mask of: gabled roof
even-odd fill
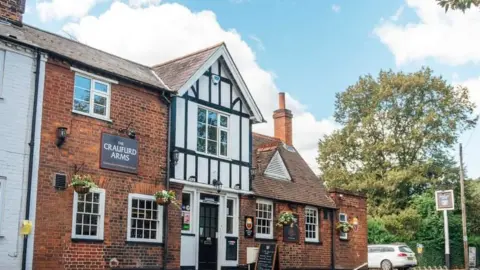
[[[291,179],[290,175],[287,168],[286,167],[284,162],[278,151],[277,151],[272,158],[269,163],[264,172],[265,175],[269,177],[281,180],[285,180],[290,181]]]
[[[7,39],[36,47],[54,55],[59,55],[87,66],[99,69],[106,72],[111,73],[137,83],[156,88],[160,88],[164,90],[169,90],[159,77],[152,71],[150,67],[139,64],[94,48],[76,41],[24,24],[22,27],[6,23],[0,23],[0,35]]]
[[[255,122],[260,123],[265,121],[249,90],[235,64],[225,44],[224,43],[220,43],[213,46],[169,61],[152,67],[158,76],[163,79],[170,89],[177,91],[179,95],[183,95],[199,77],[203,75],[212,64],[219,59],[222,59],[230,71],[233,78],[244,99],[251,111]]]
[[[321,179],[316,176],[305,161],[294,147],[285,147],[281,140],[276,138],[256,133],[253,133],[253,165],[257,167],[257,173],[253,181],[253,192],[257,195],[261,197],[315,206],[330,208],[335,208],[335,203],[329,196],[327,191]],[[281,157],[291,177],[291,181],[280,181],[270,177],[264,173],[269,163],[277,152]]]

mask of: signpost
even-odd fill
[[[448,219],[447,210],[454,210],[454,197],[453,190],[444,190],[442,191],[435,191],[435,197],[436,207],[437,211],[443,211],[444,219],[444,225],[445,247],[445,263],[447,268],[450,269],[450,255],[449,240]]]

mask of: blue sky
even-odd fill
[[[259,105],[266,118],[270,119],[271,112],[276,106],[275,92],[284,91],[290,93],[288,102],[295,114],[294,143],[312,167],[316,153],[316,142],[321,135],[329,133],[336,127],[331,118],[334,110],[335,93],[342,91],[357,81],[358,77],[368,73],[377,74],[380,69],[414,71],[425,65],[432,67],[436,73],[455,83],[465,82],[475,90],[480,90],[479,69],[480,55],[477,51],[473,58],[468,53],[475,52],[474,47],[480,44],[480,34],[472,34],[479,21],[473,13],[461,14],[453,13],[445,15],[441,9],[436,7],[433,0],[391,0],[387,1],[369,0],[360,1],[336,0],[185,0],[181,1],[137,0],[123,0],[124,6],[117,5],[109,0],[52,0],[41,1],[27,0],[28,11],[24,18],[26,23],[54,32],[69,32],[79,40],[88,44],[146,64],[153,64],[140,51],[149,51],[160,54],[157,61],[162,61],[205,46],[209,41],[227,39],[227,44],[244,74],[254,96],[260,100]],[[480,170],[473,166],[477,156],[475,149],[480,146],[480,134],[470,131],[462,136],[463,143],[468,144],[465,150],[466,160],[470,177],[480,177]],[[171,26],[162,31],[136,31],[152,21],[132,19],[137,15],[148,10],[157,15],[158,21],[163,21],[160,27]],[[127,46],[119,45],[124,39],[138,39],[138,43],[168,40],[180,40],[182,44],[175,48],[165,45],[162,51],[134,43]],[[465,33],[459,33],[458,28],[466,22],[472,24],[472,29],[464,29]],[[258,127],[258,131],[271,134],[271,123],[263,127]],[[130,14],[119,21],[111,18],[116,14]],[[193,36],[192,31],[200,28],[203,35]],[[168,13],[163,13],[172,2],[180,4],[171,7]],[[127,23],[120,32],[115,26]],[[448,39],[449,34],[455,36],[455,42]],[[151,40],[139,35],[152,35]],[[184,26],[177,26],[191,20]],[[113,39],[118,43],[106,41]]]

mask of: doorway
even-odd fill
[[[199,261],[198,265],[200,270],[217,270],[217,251],[218,243],[217,239],[218,225],[218,205],[211,203],[205,203],[200,203],[199,236],[199,253],[198,255]]]

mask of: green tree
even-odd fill
[[[476,7],[480,7],[480,0],[436,0],[439,5],[444,8],[446,13],[449,9],[456,10],[460,10],[464,12],[466,11],[464,10],[471,8],[472,5]]]
[[[460,134],[476,125],[478,117],[472,115],[475,105],[469,100],[468,91],[465,87],[453,87],[440,77],[434,76],[430,68],[424,68],[417,72],[411,73],[381,71],[376,79],[370,75],[361,77],[356,84],[349,86],[345,92],[337,93],[334,118],[343,127],[332,134],[319,140],[319,151],[318,164],[329,187],[337,187],[364,192],[368,197],[368,209],[371,216],[380,216],[398,214],[410,205],[411,198],[439,185],[450,185],[456,182],[457,172],[451,154]]]

